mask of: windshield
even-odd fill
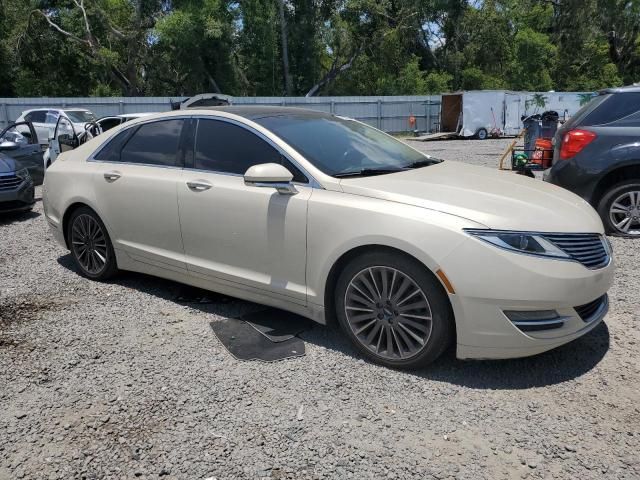
[[[425,166],[441,161],[417,151],[398,140],[362,123],[349,119],[333,116],[301,114],[292,114],[265,116],[254,120],[277,135],[294,148],[315,166],[326,174],[339,177],[348,175],[389,173],[395,171]]]
[[[87,111],[65,111],[66,116],[74,123],[82,123],[93,122],[97,119],[91,112]]]

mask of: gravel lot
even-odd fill
[[[230,357],[211,332],[209,322],[256,309],[254,304],[218,297],[219,302],[194,307],[175,303],[178,284],[136,274],[123,274],[110,284],[91,283],[74,273],[69,255],[51,239],[39,201],[32,215],[0,218],[0,478],[177,478],[181,479],[276,478],[430,479],[569,478],[573,479],[640,478],[640,294],[640,241],[612,238],[619,268],[611,296],[612,307],[604,325],[569,345],[533,358],[495,362],[458,362],[450,352],[426,370],[412,373],[394,371],[363,362],[335,329],[316,327],[302,335],[307,342],[307,356],[275,363],[239,362]],[[436,156],[494,167],[508,140],[423,142],[416,146]]]

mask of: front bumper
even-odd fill
[[[28,210],[28,209],[32,208],[35,202],[35,189],[32,180],[29,179],[24,181],[14,189],[8,190],[0,190],[0,212],[4,213]]]
[[[470,238],[451,254],[441,266],[457,292],[450,297],[456,320],[457,338],[457,357],[471,359],[497,359],[522,357],[537,354],[567,343],[589,332],[601,322],[608,310],[608,300],[604,297],[613,282],[614,268],[613,258],[605,268],[591,270],[576,262],[535,257],[503,250]],[[554,310],[563,321],[560,327],[524,332],[513,323],[504,312],[509,311],[528,312]],[[603,307],[589,312],[587,319],[581,318],[575,307],[586,305],[603,296]]]

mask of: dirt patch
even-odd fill
[[[9,348],[22,346],[23,342],[16,336],[14,332],[9,331],[9,327],[14,324],[33,321],[39,319],[45,312],[58,310],[64,306],[76,303],[74,299],[63,299],[47,297],[22,297],[20,298],[8,298],[0,299],[0,348]]]

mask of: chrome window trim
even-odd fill
[[[153,167],[167,169],[183,170],[183,166],[172,166],[152,164],[141,163],[123,162],[116,162],[103,160],[99,160],[91,159],[93,160],[86,160],[94,163],[98,163],[114,165],[123,165],[136,166]]]
[[[165,166],[150,164],[146,164],[127,162],[113,162],[95,159],[95,156],[106,147],[108,143],[114,140],[116,136],[130,129],[138,127],[145,124],[176,119],[188,120],[193,119],[204,119],[224,121],[234,124],[241,127],[258,136],[274,148],[303,173],[309,179],[308,183],[292,182],[292,184],[319,189],[325,188],[304,168],[287,153],[280,148],[273,140],[241,121],[223,116],[215,115],[213,111],[211,115],[173,115],[165,117],[139,121],[134,124],[125,123],[126,126],[121,128],[115,132],[106,140],[87,158],[86,162],[106,163],[114,165],[134,165],[161,168],[169,168],[178,169],[191,172],[197,172],[228,176],[243,177],[243,174],[191,168],[187,168],[183,166]],[[194,133],[194,148],[197,131],[197,127]]]
[[[154,123],[170,120],[188,120],[193,117],[188,116],[173,116],[162,118],[148,119],[150,120],[137,122],[133,124],[126,122],[126,126],[114,132],[111,136],[98,146],[90,156],[86,160],[87,162],[108,163],[112,164],[131,165],[151,166],[163,168],[173,168],[182,169],[182,167],[174,166],[164,166],[152,164],[145,164],[130,162],[112,162],[95,159],[95,156],[100,152],[121,133],[131,129],[137,128],[145,124]],[[115,130],[118,127],[115,127],[111,130]],[[119,124],[123,126],[123,123]]]
[[[243,128],[251,133],[256,135],[267,143],[277,151],[303,173],[308,179],[308,183],[296,182],[291,183],[302,186],[308,186],[312,188],[323,189],[325,188],[304,168],[287,153],[280,148],[272,139],[242,121],[222,116],[212,115],[205,115],[200,114],[190,117],[197,120],[203,119],[210,120],[223,121]],[[210,173],[222,175],[235,176],[243,177],[245,175],[235,173],[184,167],[184,171],[197,171],[205,173]],[[194,155],[195,153],[195,143],[197,136],[197,125],[194,134]]]

